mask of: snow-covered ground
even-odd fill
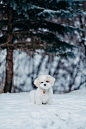
[[[86,91],[84,90],[78,90],[80,91],[69,93],[71,94],[61,94],[53,95],[52,104],[50,105],[34,105],[30,100],[28,91],[27,93],[24,92],[22,93],[0,94],[0,129],[86,129]]]

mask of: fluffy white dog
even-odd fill
[[[34,83],[38,88],[36,90],[32,90],[30,93],[30,98],[32,102],[35,102],[33,103],[39,105],[44,104],[51,104],[52,97],[53,93],[53,91],[51,87],[54,83],[55,79],[56,78],[54,78],[49,75],[43,75],[39,77],[34,81]]]

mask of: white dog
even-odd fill
[[[51,87],[54,83],[55,79],[56,78],[54,78],[49,75],[43,75],[39,77],[34,81],[34,83],[38,88],[37,89],[30,92],[30,98],[32,102],[35,102],[33,103],[39,105],[44,104],[51,104],[52,97],[53,93],[53,91]]]

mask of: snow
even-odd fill
[[[50,105],[36,105],[31,102],[30,101],[29,96],[29,92],[18,93],[14,93],[8,94],[10,93],[4,94],[0,94],[0,129],[39,129],[78,129],[86,129],[86,90],[79,90],[66,94],[61,94],[53,95],[52,104]]]

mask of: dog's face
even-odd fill
[[[34,81],[34,83],[36,86],[46,90],[48,89],[54,84],[55,78],[54,78],[49,75],[43,75],[39,77]]]

